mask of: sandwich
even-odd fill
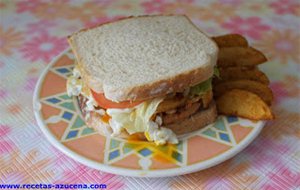
[[[178,143],[178,136],[192,132],[214,122],[217,116],[216,107],[214,102],[211,84],[218,53],[218,48],[214,41],[196,27],[186,16],[176,15],[165,16],[158,15],[156,16],[145,16],[131,17],[81,30],[68,37],[68,41],[75,56],[76,61],[73,73],[67,80],[67,91],[70,96],[77,96],[79,104],[87,125],[95,129],[104,135],[111,135],[117,137],[134,140],[147,140],[160,145],[167,143],[174,144]]]

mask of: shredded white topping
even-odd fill
[[[162,145],[168,142],[168,143],[173,144],[177,144],[178,142],[178,140],[176,134],[171,130],[167,128],[163,127],[158,128],[158,124],[152,121],[150,121],[149,124],[149,130],[146,132],[146,136],[149,141],[153,141],[158,145]]]
[[[116,136],[120,135],[121,132],[123,127],[122,124],[112,119],[111,120],[110,118],[109,123],[113,131],[114,132],[110,135],[112,136]]]

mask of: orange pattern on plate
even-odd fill
[[[98,134],[93,134],[95,135],[92,135],[80,138],[75,140],[71,140],[66,142],[63,142],[64,145],[78,154],[98,162],[103,162],[104,157],[105,143],[105,137],[102,136]]]
[[[46,104],[42,103],[42,105],[41,112],[44,119],[45,120],[46,120],[50,117],[56,115],[58,115],[61,111],[60,109],[50,106]]]
[[[230,125],[233,134],[237,143],[239,143],[251,132],[253,128],[250,128],[249,126],[249,128],[238,125],[232,125],[231,127]]]
[[[120,160],[113,163],[114,166],[118,166],[123,168],[140,169],[141,167],[138,162],[139,162],[139,157],[137,155],[133,154],[130,155]]]
[[[159,155],[155,155],[152,160],[152,166],[151,164],[150,169],[154,169],[152,170],[159,169],[163,169],[174,168],[179,167],[178,165],[173,162],[175,161],[170,161],[170,160],[163,157]]]
[[[64,133],[64,132],[68,126],[68,123],[67,123],[63,121],[59,121],[59,122],[51,124],[49,124],[47,125],[51,132],[55,135],[58,140],[60,140],[62,137]]]
[[[50,71],[49,71],[45,77],[43,83],[42,87],[41,85],[40,97],[43,97],[58,94],[64,92],[61,90],[66,90],[66,79],[65,79]]]
[[[72,65],[74,64],[74,60],[70,59],[67,55],[63,55],[62,57],[58,59],[59,60],[55,63],[54,67],[63,66]]]
[[[226,151],[232,147],[224,144],[222,144],[217,142],[200,136],[193,136],[195,137],[191,137],[188,141],[188,150],[187,154],[188,158],[188,163],[189,165],[200,162],[206,160],[207,160]]]

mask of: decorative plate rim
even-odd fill
[[[206,169],[219,164],[231,158],[248,146],[258,135],[262,129],[266,122],[267,121],[259,121],[250,133],[238,144],[230,149],[219,155],[213,158],[194,164],[177,168],[165,169],[159,169],[148,171],[141,170],[135,169],[129,169],[108,165],[94,161],[79,154],[71,150],[60,142],[51,132],[45,123],[42,117],[40,109],[42,104],[39,101],[39,95],[40,89],[43,83],[45,75],[48,73],[50,68],[56,63],[58,59],[69,51],[70,51],[70,48],[67,48],[54,58],[47,66],[40,75],[34,90],[33,101],[33,109],[35,117],[40,128],[50,143],[61,151],[68,156],[77,161],[85,165],[98,170],[119,175],[135,177],[166,177],[177,176],[195,172]]]

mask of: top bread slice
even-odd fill
[[[68,37],[68,41],[77,60],[83,79],[91,89],[99,93],[104,93],[105,97],[115,102],[139,100],[144,100],[164,95],[168,93],[182,91],[188,87],[206,80],[213,75],[213,68],[216,63],[218,48],[216,44],[196,27],[186,16],[177,15],[167,16],[158,15],[156,16],[147,16],[131,17],[117,21],[100,25],[93,28],[82,30]]]

